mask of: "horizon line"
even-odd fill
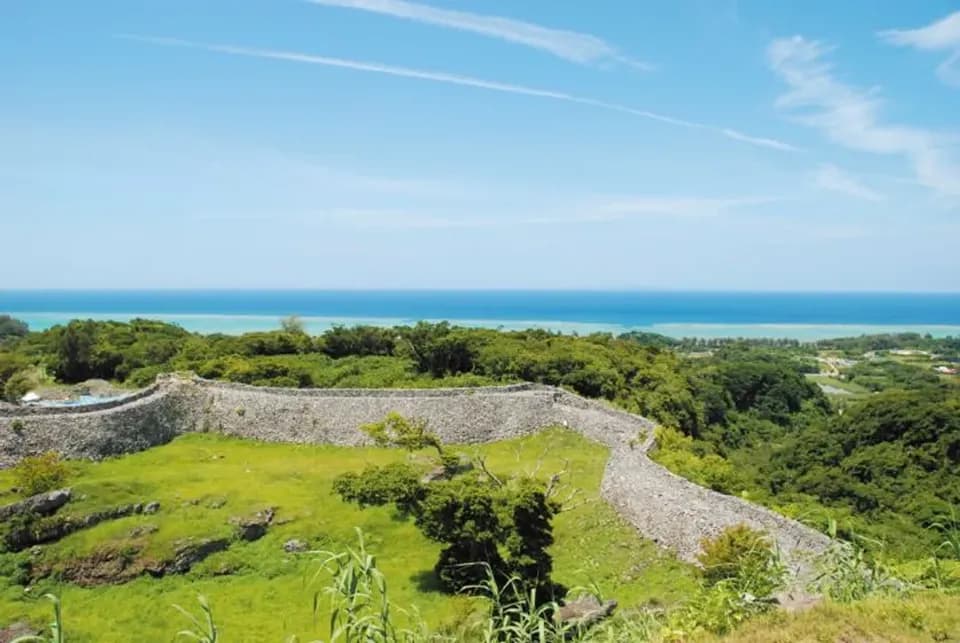
[[[127,287],[26,287],[0,288],[0,295],[7,293],[160,293],[187,292],[205,293],[216,292],[301,293],[599,293],[610,293],[705,294],[733,294],[828,295],[832,294],[909,295],[931,294],[960,296],[960,290],[866,289],[791,289],[782,290],[757,288],[675,288],[647,286],[590,288],[566,287],[400,287],[394,288],[372,287],[269,287],[221,286],[198,287],[158,286],[141,288]]]

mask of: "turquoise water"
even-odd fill
[[[108,402],[120,399],[126,396],[112,396],[100,397],[86,394],[65,400],[42,400],[36,403],[37,406],[48,407],[65,407],[84,406]]]
[[[516,291],[165,291],[0,291],[0,311],[24,320],[34,329],[42,329],[77,318],[127,320],[138,317],[166,320],[197,332],[237,333],[278,328],[280,318],[298,314],[311,332],[319,332],[337,324],[368,324],[385,326],[444,320],[469,326],[515,329],[534,327],[580,333],[643,330],[675,337],[785,337],[811,339],[883,332],[913,331],[937,336],[960,335],[960,294],[856,293],[746,293]]]

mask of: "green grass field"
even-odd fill
[[[255,542],[234,542],[228,550],[211,556],[184,575],[155,578],[143,576],[124,584],[87,587],[43,581],[28,592],[0,577],[0,625],[22,619],[42,624],[49,620],[49,605],[36,597],[49,590],[62,597],[66,633],[69,641],[169,641],[185,622],[172,604],[193,608],[199,593],[209,597],[225,641],[281,641],[296,633],[304,641],[326,636],[325,618],[313,620],[311,577],[318,567],[315,554],[285,554],[282,544],[293,537],[306,540],[313,549],[339,550],[356,542],[354,527],[361,527],[389,582],[391,598],[401,608],[415,606],[433,627],[457,621],[476,607],[470,598],[445,595],[435,589],[432,570],[440,546],[425,539],[415,527],[387,508],[359,509],[332,495],[331,482],[337,474],[411,457],[399,450],[268,444],[200,434],[181,437],[171,444],[101,463],[72,463],[74,499],[60,513],[81,514],[126,503],[159,501],[162,507],[156,515],[137,515],[102,523],[44,547],[38,563],[55,566],[103,550],[126,551],[132,556],[163,558],[184,538],[207,538],[233,535],[229,520],[269,506],[278,507],[275,522],[265,537]],[[538,471],[543,477],[567,468],[567,485],[582,490],[572,509],[556,517],[554,554],[556,579],[572,587],[595,583],[624,608],[650,602],[670,604],[690,594],[696,582],[693,570],[642,539],[599,498],[599,486],[608,451],[570,431],[552,430],[528,438],[463,449],[468,455],[475,447],[485,454],[490,469],[507,474]],[[10,472],[0,472],[0,491],[12,486]],[[136,527],[157,529],[140,537],[130,535]],[[0,496],[0,504],[16,497],[8,492]]]
[[[844,391],[850,395],[842,394],[845,397],[870,395],[871,391],[855,383],[827,375],[808,374],[807,378],[812,381],[824,386],[831,387]],[[828,392],[827,395],[837,395]]]
[[[905,643],[960,640],[960,596],[929,592],[925,592],[908,597],[883,598],[877,597],[850,604],[824,603],[809,610],[797,613],[775,612],[748,622],[725,637],[697,636],[693,640],[716,643],[720,641],[742,643],[819,643],[824,642]]]

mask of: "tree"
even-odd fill
[[[426,537],[444,545],[434,569],[442,587],[451,592],[469,590],[483,583],[490,572],[500,582],[516,576],[527,590],[535,590],[539,600],[545,601],[562,594],[564,589],[551,581],[552,559],[546,549],[553,543],[552,519],[561,509],[560,503],[551,498],[552,487],[528,477],[503,480],[492,473],[480,462],[481,474],[465,475],[455,464],[459,458],[446,451],[437,436],[428,431],[426,421],[408,419],[397,413],[390,413],[383,421],[362,426],[362,430],[381,446],[392,446],[412,451],[435,448],[451,479],[426,483],[421,473],[408,463],[397,463],[344,474],[334,480],[333,489],[344,501],[355,503],[362,507],[394,504],[401,515],[413,517],[416,525]]]
[[[21,337],[26,336],[29,330],[27,324],[6,314],[0,315],[0,341],[10,337]]]
[[[449,592],[469,591],[483,582],[490,570],[500,582],[516,576],[527,590],[537,590],[538,600],[546,601],[563,593],[563,588],[551,581],[552,559],[547,550],[553,542],[552,519],[560,510],[560,504],[549,497],[544,483],[528,478],[520,478],[503,482],[491,476],[458,476],[450,480],[424,483],[414,468],[407,464],[394,464],[381,467],[370,467],[359,473],[350,472],[336,477],[333,489],[344,501],[356,503],[362,507],[394,504],[402,515],[412,515],[416,525],[427,538],[444,545],[434,569],[441,586]]]
[[[334,359],[352,356],[391,355],[394,351],[396,339],[396,330],[367,326],[357,326],[350,328],[342,326],[335,326],[323,334],[319,342],[320,350]]]
[[[57,347],[57,359],[55,369],[56,375],[61,379],[68,382],[77,382],[87,379],[92,376],[93,369],[92,364],[93,354],[96,341],[94,326],[92,322],[74,320],[70,322],[60,335]]]
[[[407,418],[396,412],[390,412],[382,421],[361,425],[361,431],[367,434],[379,447],[395,447],[404,449],[411,452],[427,448],[437,449],[438,455],[443,456],[443,449],[438,437],[427,430],[428,421],[417,418]]]
[[[295,315],[291,315],[281,320],[281,328],[285,333],[298,334],[305,334],[305,327],[301,318]]]

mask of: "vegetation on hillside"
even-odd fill
[[[537,330],[507,332],[423,323],[395,328],[337,327],[319,336],[308,336],[295,319],[286,320],[280,330],[235,336],[195,334],[165,323],[139,319],[129,323],[77,321],[42,332],[28,332],[14,320],[0,319],[0,389],[13,401],[41,380],[68,384],[98,377],[129,387],[145,386],[162,372],[191,370],[204,377],[268,386],[373,387],[435,387],[533,381],[559,386],[649,417],[659,423],[657,459],[678,473],[721,492],[745,497],[844,538],[851,544],[831,560],[838,581],[823,590],[830,596],[864,598],[904,584],[953,592],[960,549],[960,385],[946,366],[960,361],[960,339],[901,334],[802,343],[789,340],[675,340],[647,333],[573,336]],[[408,459],[358,463],[341,469],[336,489],[343,500],[372,508],[355,514],[350,525],[367,523],[360,515],[407,515],[414,534],[448,549],[430,562],[440,573],[437,588],[457,589],[482,583],[480,576],[458,579],[443,571],[453,563],[481,558],[463,543],[483,532],[479,548],[494,561],[492,579],[501,584],[523,570],[506,535],[516,528],[517,499],[534,500],[540,527],[530,533],[541,545],[528,559],[542,577],[549,576],[549,555],[561,571],[565,514],[558,514],[540,484],[521,475],[504,488],[484,475],[462,475],[463,460],[433,440],[426,427],[393,419],[370,429],[381,444],[431,451],[450,479],[424,485],[420,468]],[[687,610],[690,620],[713,610],[735,616],[740,608],[728,598],[737,593],[755,595],[741,575],[719,576],[695,590],[685,586],[697,607]],[[435,528],[438,516],[475,514],[490,523],[474,532]],[[759,542],[748,534],[734,534],[713,553],[751,549]],[[738,625],[729,619],[706,628],[719,632]],[[755,569],[776,569],[770,559],[759,557]],[[558,525],[552,547],[545,525]]]
[[[311,614],[312,593],[326,586],[328,571],[309,581],[320,570],[318,554],[284,551],[286,542],[300,539],[308,549],[342,552],[357,541],[354,526],[364,530],[368,549],[377,555],[379,568],[389,580],[391,599],[406,610],[415,605],[431,629],[453,628],[483,607],[480,599],[444,592],[433,569],[445,545],[426,537],[412,520],[399,518],[392,506],[362,508],[341,500],[332,487],[337,476],[371,466],[412,465],[428,472],[434,467],[433,448],[409,454],[396,448],[357,448],[259,443],[211,434],[192,434],[151,450],[101,462],[68,462],[73,499],[53,516],[77,519],[134,503],[159,502],[159,510],[102,521],[44,545],[39,556],[28,549],[0,554],[0,627],[24,618],[39,625],[47,621],[49,605],[38,598],[49,591],[62,597],[68,641],[105,643],[135,640],[170,641],[179,617],[170,605],[193,606],[196,593],[207,595],[218,614],[222,640],[283,641],[293,633],[305,641],[327,638],[327,613]],[[644,540],[604,502],[576,503],[552,519],[552,579],[569,587],[593,586],[628,610],[650,603],[671,607],[697,591],[695,571]],[[554,430],[526,438],[458,449],[457,454],[471,461],[481,456],[489,470],[502,479],[534,475],[538,462],[543,472],[566,470],[565,482],[585,499],[596,500],[608,451],[570,431]],[[168,573],[155,579],[144,569],[175,558],[179,547],[209,541],[226,541],[227,547],[194,564],[186,573]],[[276,517],[261,539],[249,542],[238,537],[232,518],[249,516],[266,507],[275,507]],[[19,499],[14,472],[0,471],[0,505]],[[405,628],[409,619],[399,609],[394,618]]]
[[[423,323],[400,327],[338,327],[311,337],[293,317],[277,331],[238,335],[198,335],[166,323],[138,319],[129,323],[76,321],[41,332],[23,334],[14,319],[5,325],[18,330],[0,347],[0,383],[14,400],[39,370],[67,383],[98,377],[131,386],[146,386],[159,372],[191,370],[204,377],[268,386],[333,387],[449,386],[531,381],[561,386],[651,418],[662,426],[659,459],[678,472],[722,492],[746,496],[824,529],[832,518],[848,538],[857,533],[885,542],[888,550],[905,559],[935,541],[930,529],[960,504],[960,431],[957,421],[960,392],[956,377],[939,376],[928,366],[890,352],[894,347],[947,360],[956,359],[960,339],[904,334],[830,340],[809,345],[790,340],[674,340],[650,333],[598,334],[581,337],[536,330],[506,332]],[[825,380],[850,395],[828,397],[820,389]],[[810,377],[828,361],[830,375]]]

